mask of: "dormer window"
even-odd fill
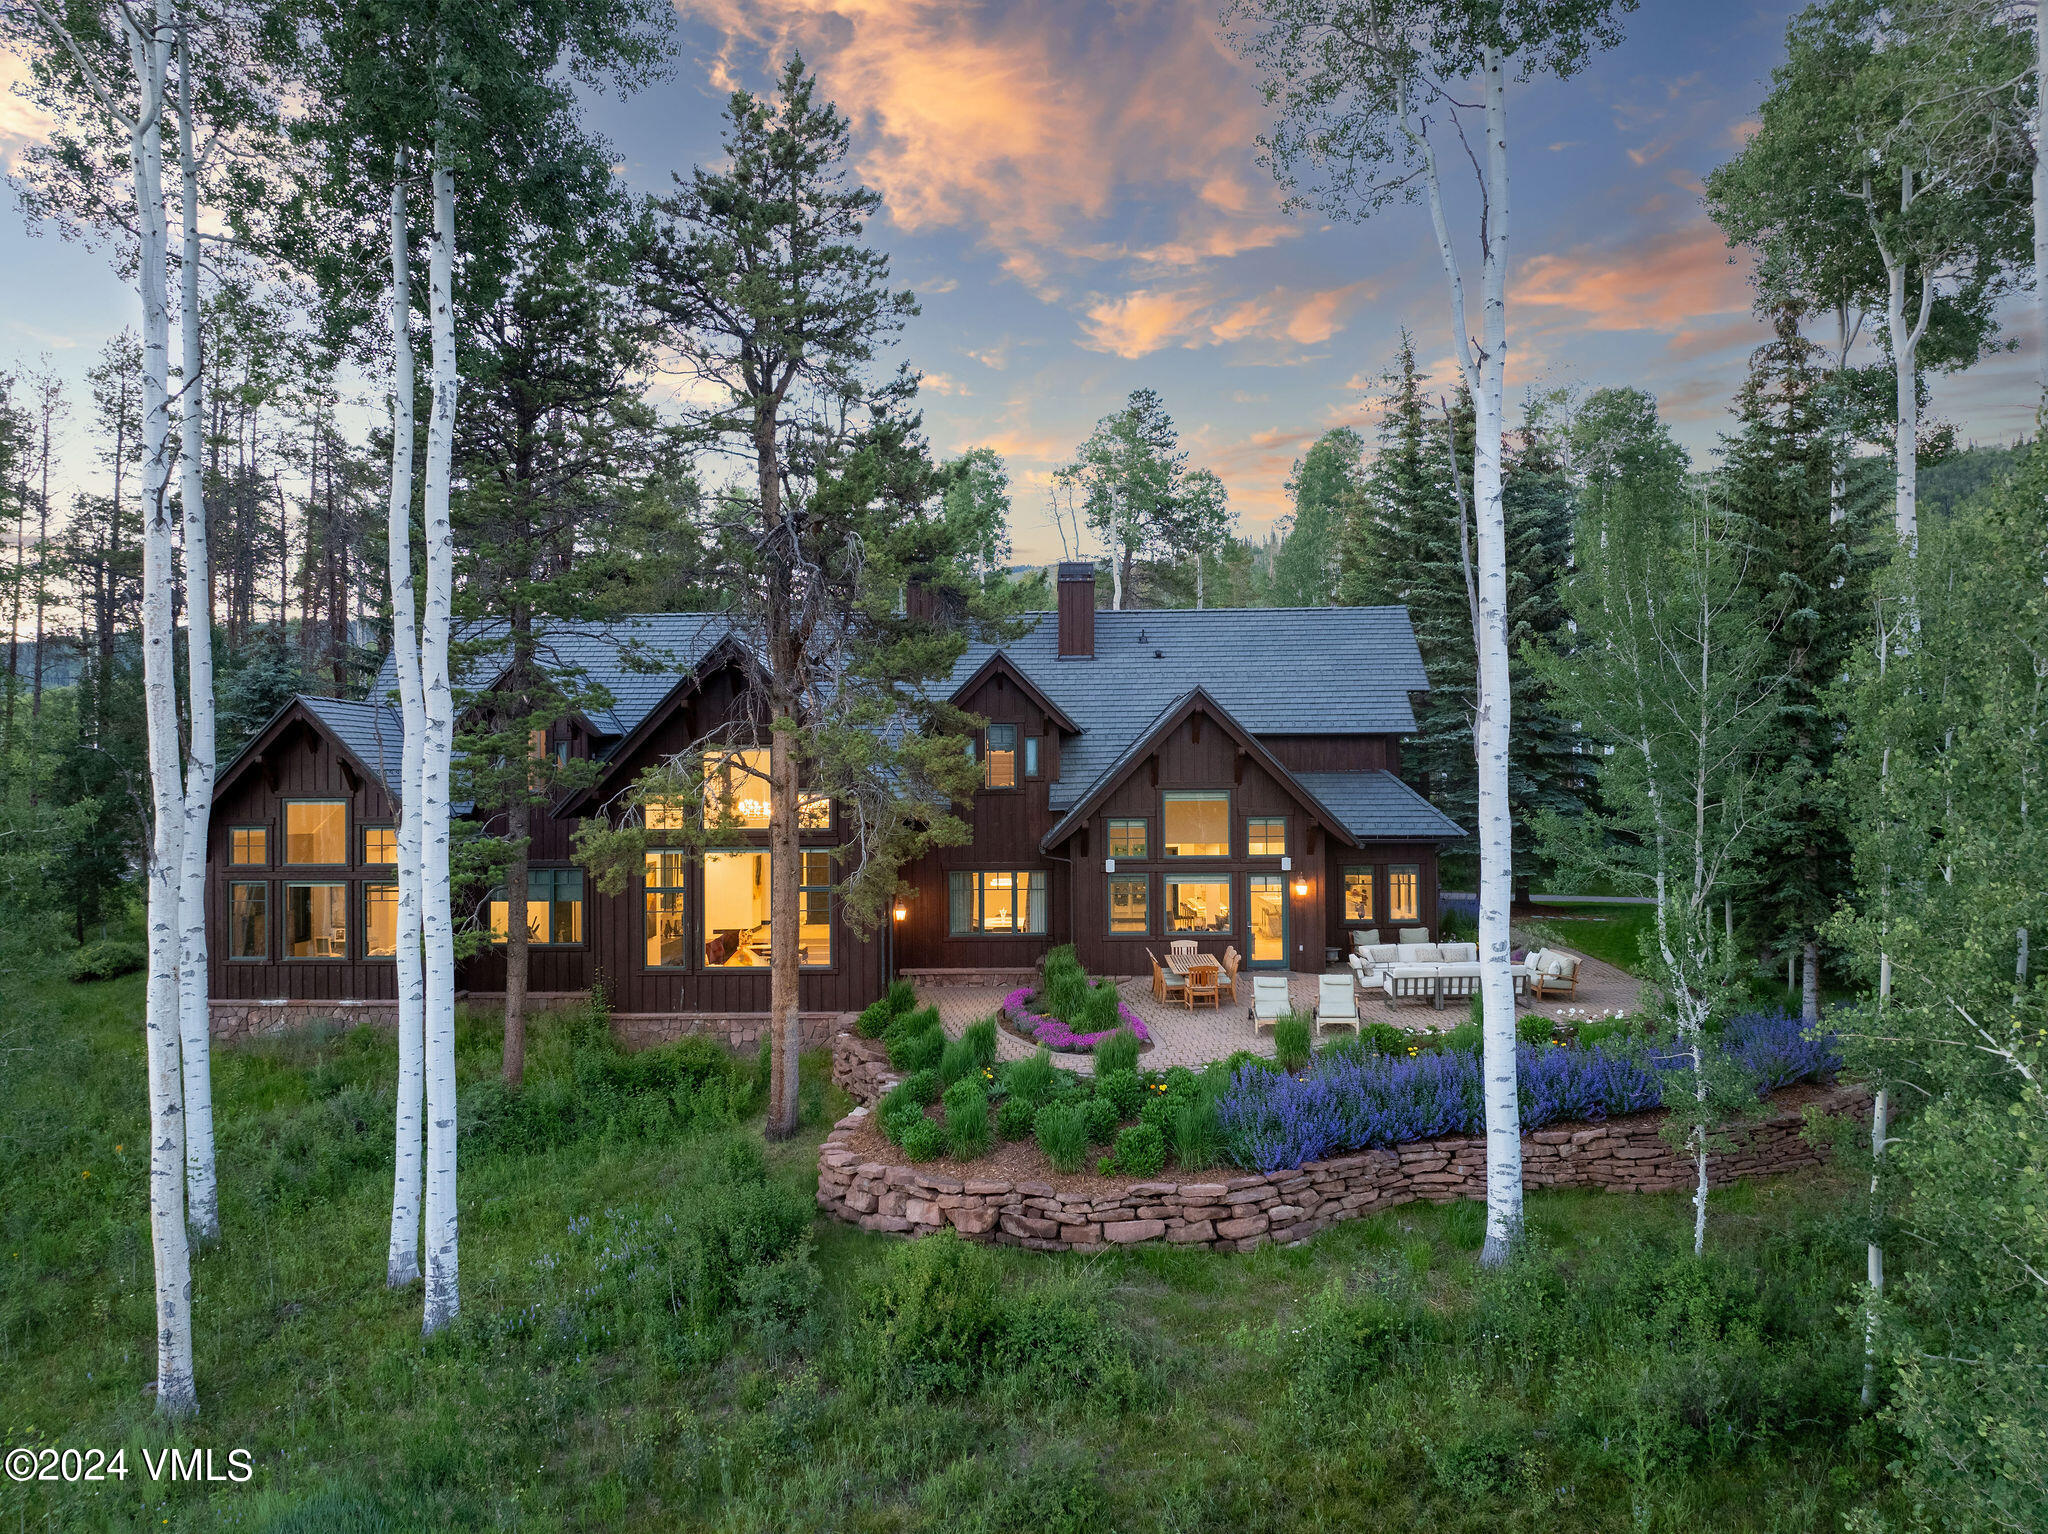
[[[992,724],[987,728],[984,761],[985,788],[993,789],[1015,789],[1018,784],[1018,728],[1013,724]]]

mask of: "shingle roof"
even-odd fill
[[[337,738],[388,785],[401,772],[402,720],[397,709],[372,702],[362,702],[300,694],[298,700]]]
[[[1061,745],[1061,780],[1051,786],[1051,808],[1062,812],[1081,799],[1159,716],[1163,706],[1199,686],[1254,734],[1400,734],[1416,729],[1409,694],[1429,688],[1406,609],[1399,607],[1096,611],[1093,660],[1059,660],[1055,614],[1038,615],[1029,632],[1000,646],[972,644],[954,667],[949,692],[974,675],[998,648],[1083,729],[1083,734]]]
[[[1334,813],[1352,834],[1361,838],[1410,836],[1430,839],[1465,835],[1465,831],[1407,784],[1385,770],[1361,772],[1295,772],[1294,777],[1310,793]]]
[[[679,676],[693,670],[706,652],[732,630],[729,620],[721,614],[686,613],[678,614],[635,614],[607,623],[548,622],[536,627],[540,664],[578,687],[601,686],[612,696],[610,707],[589,709],[592,724],[603,734],[621,736],[631,731],[673,688]],[[487,650],[473,659],[456,682],[460,688],[479,689],[489,686],[500,657]],[[396,700],[396,674],[392,657],[386,655],[371,689],[370,698]],[[474,643],[503,631],[502,623],[466,627],[456,634],[458,643]]]

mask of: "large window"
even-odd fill
[[[267,828],[262,826],[232,828],[229,834],[230,864],[237,866],[268,866]]]
[[[1170,792],[1163,795],[1162,848],[1164,857],[1226,857],[1230,851],[1230,809],[1228,791]]]
[[[1043,935],[1047,929],[1047,875],[1037,870],[1002,870],[949,873],[949,929],[952,935]]]
[[[769,825],[771,803],[769,769],[771,752],[766,748],[744,748],[706,759],[705,816],[708,825],[727,828],[762,829]],[[800,796],[798,818],[801,828],[824,829],[830,825],[829,802],[821,795],[806,793]],[[661,829],[650,820],[649,829]]]
[[[397,944],[398,887],[390,883],[370,883],[363,886],[364,954],[365,958],[396,958]]]
[[[734,967],[760,967],[769,964],[769,855],[766,851],[708,852],[703,858],[704,906],[704,961],[707,966]]]
[[[984,760],[985,787],[992,789],[1009,789],[1017,786],[1017,750],[1018,730],[1015,724],[992,724],[987,727]]]
[[[1108,856],[1115,858],[1144,859],[1148,854],[1148,822],[1143,819],[1111,819],[1108,823]]]
[[[268,919],[268,884],[261,882],[237,883],[229,885],[229,959],[266,960],[269,956]]]
[[[1247,821],[1247,857],[1277,857],[1287,854],[1285,817],[1250,817]]]
[[[1419,867],[1415,865],[1391,865],[1388,869],[1388,916],[1393,922],[1419,920]]]
[[[583,873],[578,869],[538,869],[528,871],[526,923],[530,943],[555,946],[574,945],[583,942]],[[504,943],[509,933],[508,903],[503,887],[492,892],[489,907],[489,923],[493,943]]]
[[[832,858],[828,851],[805,851],[801,854],[798,941],[800,963],[809,966],[825,966],[831,963]]]
[[[286,884],[286,957],[292,959],[345,959],[347,955],[347,885],[342,883]]]
[[[396,828],[391,826],[365,826],[363,830],[363,863],[367,866],[395,866],[398,860],[397,853]]]
[[[1375,869],[1354,866],[1342,868],[1343,920],[1348,923],[1367,923],[1375,920]]]
[[[1180,880],[1169,879],[1165,884],[1166,924],[1168,931],[1178,933],[1225,933],[1231,931],[1230,882],[1226,879]]]
[[[682,968],[688,965],[688,932],[686,904],[687,853],[675,851],[650,851],[645,854],[644,878],[644,964],[650,968]]]
[[[346,845],[347,810],[345,801],[299,801],[286,803],[284,811],[285,823],[286,863],[293,865],[343,865],[347,862]]]
[[[1108,882],[1109,908],[1109,929],[1112,935],[1143,936],[1149,932],[1149,875],[1110,875]]]

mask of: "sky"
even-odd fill
[[[1267,121],[1254,75],[1224,41],[1212,0],[679,0],[674,71],[628,97],[592,97],[589,112],[636,191],[666,191],[673,173],[718,160],[720,116],[731,88],[762,88],[793,49],[801,52],[851,123],[853,172],[884,199],[869,233],[923,305],[894,352],[922,373],[926,428],[937,453],[993,446],[1011,471],[1016,556],[1038,562],[1063,553],[1046,501],[1050,477],[1100,419],[1141,386],[1160,392],[1194,464],[1223,477],[1243,534],[1260,537],[1288,512],[1288,472],[1317,435],[1339,425],[1373,436],[1375,391],[1406,327],[1436,392],[1454,386],[1446,284],[1423,206],[1398,204],[1361,223],[1287,214],[1254,146]],[[1696,463],[1709,463],[1749,352],[1767,333],[1752,313],[1746,257],[1728,249],[1700,203],[1704,175],[1739,149],[1781,54],[1788,5],[1643,0],[1621,44],[1569,81],[1513,86],[1508,103],[1512,189],[1508,383],[1511,394],[1629,384],[1649,390]],[[134,318],[135,300],[97,252],[26,225],[17,204],[0,218],[0,368],[45,353],[78,380],[98,346]],[[1974,441],[2010,441],[2032,422],[2030,336],[1961,376],[1931,378],[1932,410]],[[10,161],[41,127],[18,97],[0,95],[0,157]],[[1476,267],[1476,221],[1463,218],[1461,255]]]

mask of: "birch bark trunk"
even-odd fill
[[[2035,11],[2036,56],[2034,72],[2037,98],[2034,116],[2034,144],[2036,157],[2032,175],[2032,203],[2034,274],[2033,306],[2036,324],[2037,380],[2042,397],[2037,406],[2048,406],[2048,0],[2037,0]]]
[[[456,1111],[453,998],[453,924],[450,903],[450,797],[454,712],[449,666],[453,554],[449,507],[453,430],[459,384],[452,303],[455,231],[453,171],[446,134],[437,136],[432,177],[434,218],[430,249],[431,358],[433,394],[427,444],[425,482],[426,599],[421,649],[424,732],[420,801],[422,846],[422,928],[425,954],[424,1057],[427,1159],[425,1185],[426,1290],[424,1331],[431,1336],[459,1314]]]
[[[424,1000],[421,944],[422,770],[424,755],[424,710],[417,638],[417,609],[409,538],[413,480],[415,363],[411,337],[409,234],[406,203],[407,157],[401,149],[396,159],[390,218],[392,279],[391,318],[393,345],[392,455],[387,530],[387,561],[393,612],[393,654],[401,708],[401,762],[397,820],[398,894],[395,941],[398,1041],[395,1170],[387,1275],[390,1287],[406,1287],[419,1279],[424,1051]]]
[[[1509,190],[1503,58],[1490,46],[1482,51],[1486,148],[1483,186],[1482,323],[1477,352],[1468,333],[1463,278],[1449,231],[1437,161],[1426,135],[1417,135],[1423,150],[1430,210],[1450,291],[1457,356],[1474,406],[1474,479],[1478,604],[1477,661],[1478,700],[1473,729],[1477,772],[1480,867],[1478,916],[1483,1027],[1482,1068],[1488,1154],[1487,1230],[1481,1260],[1491,1267],[1509,1259],[1522,1234],[1522,1178],[1510,929],[1512,849],[1508,772],[1510,685],[1506,630],[1506,548],[1502,496],[1502,433],[1506,344],[1505,288],[1508,257]]]
[[[162,183],[162,127],[167,93],[171,0],[158,0],[152,12],[123,13],[132,66],[139,90],[138,115],[130,127],[130,152],[137,204],[138,290],[142,308],[143,470],[143,565],[142,630],[147,741],[154,822],[147,885],[149,965],[145,1017],[151,1128],[150,1203],[158,1334],[157,1410],[176,1418],[197,1412],[190,1324],[190,1255],[185,1216],[185,1141],[179,1032],[179,908],[184,808],[175,682],[174,553],[168,503],[170,468],[169,395],[168,233]]]
[[[200,1243],[215,1242],[220,1234],[210,1075],[210,1003],[206,897],[207,852],[215,775],[216,733],[211,645],[212,581],[205,500],[204,452],[205,400],[199,294],[198,167],[192,99],[191,34],[181,21],[178,38],[181,199],[181,489],[190,725],[184,783],[180,909],[179,1010],[186,1140],[187,1222]]]
[[[1804,940],[1802,955],[1802,1021],[1809,1025],[1817,1024],[1819,1017],[1819,977],[1820,965],[1817,939],[1810,936]]]

